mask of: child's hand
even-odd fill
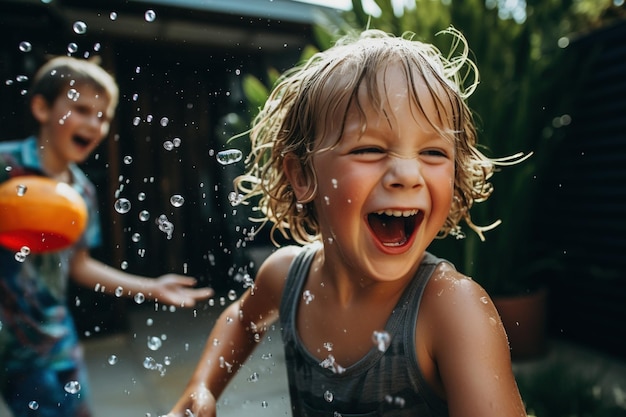
[[[193,307],[197,301],[206,299],[214,295],[213,289],[209,288],[193,288],[197,281],[193,278],[175,274],[167,274],[160,277],[155,280],[155,287],[152,292],[152,298],[161,303],[181,307]]]
[[[198,386],[188,386],[178,402],[170,412],[162,417],[216,417],[216,402],[215,398],[210,391],[206,388],[205,384],[201,384]]]

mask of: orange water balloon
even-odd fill
[[[63,249],[76,242],[83,232],[87,223],[88,214],[86,205],[82,197],[70,185],[41,176],[19,176],[10,179],[0,184],[0,245],[11,250],[20,251],[24,246],[34,253],[49,252]]]

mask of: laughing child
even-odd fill
[[[473,203],[487,198],[492,189],[488,181],[497,163],[477,151],[474,122],[465,101],[479,81],[463,35],[452,28],[444,32],[453,37],[453,51],[446,58],[434,46],[412,40],[408,34],[398,38],[372,29],[355,38],[346,38],[282,76],[250,130],[253,149],[248,172],[235,182],[248,200],[256,198],[263,222],[272,223],[272,229],[302,245],[279,248],[261,265],[252,288],[224,311],[213,328],[201,358],[187,386],[169,416],[215,417],[217,400],[232,377],[232,370],[242,365],[268,327],[279,319],[285,350],[293,416],[377,416],[524,417],[525,411],[513,376],[507,338],[497,312],[487,293],[474,281],[455,270],[451,264],[426,251],[433,239],[458,232],[461,219],[482,236],[483,229],[471,223],[469,211]]]

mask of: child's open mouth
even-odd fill
[[[88,148],[91,143],[91,141],[78,135],[76,135],[72,137],[74,144],[82,148]]]
[[[374,235],[383,246],[388,247],[399,247],[405,245],[413,234],[423,217],[423,213],[417,209],[409,210],[394,210],[388,209],[372,213],[367,216],[369,226]]]

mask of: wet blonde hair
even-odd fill
[[[462,34],[452,27],[442,32],[453,36],[450,54],[445,56],[433,45],[413,40],[414,35],[408,32],[399,38],[378,30],[367,30],[355,36],[345,36],[329,49],[318,53],[302,64],[284,73],[278,81],[249,131],[252,150],[247,160],[248,172],[235,179],[235,187],[243,193],[243,201],[258,198],[259,217],[255,219],[263,224],[272,223],[271,235],[273,242],[276,231],[303,244],[320,239],[320,229],[312,200],[315,196],[317,188],[312,160],[322,138],[333,138],[337,144],[341,139],[349,107],[356,106],[364,126],[367,122],[358,98],[359,87],[365,86],[369,102],[373,108],[383,110],[384,97],[380,97],[379,74],[391,65],[398,65],[404,72],[410,98],[436,131],[455,142],[455,167],[454,194],[451,210],[438,236],[462,235],[459,224],[461,218],[484,240],[483,232],[497,225],[480,227],[472,223],[469,211],[474,202],[485,201],[494,190],[488,180],[498,163],[506,163],[507,159],[496,160],[486,157],[476,147],[476,132],[472,115],[465,102],[479,83],[477,67],[469,58],[468,46]],[[299,160],[312,190],[310,198],[299,202],[293,192],[283,167],[283,160],[288,155],[295,155]],[[425,84],[429,100],[434,102],[438,112],[437,121],[427,117],[420,104],[419,83]]]

